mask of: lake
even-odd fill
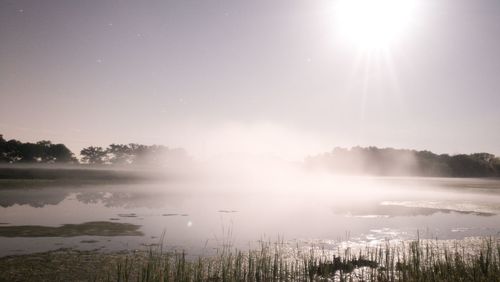
[[[228,245],[243,249],[254,246],[261,240],[283,240],[298,244],[315,244],[327,248],[334,248],[343,243],[377,244],[387,239],[402,240],[417,238],[460,239],[472,236],[494,236],[500,234],[500,181],[495,179],[351,177],[325,175],[305,176],[292,178],[269,176],[241,178],[236,175],[225,179],[213,178],[113,185],[57,186],[32,187],[28,188],[6,187],[0,190],[0,256],[38,252],[64,248],[109,251],[143,249],[162,241],[165,248],[183,250],[196,255],[213,253],[215,249]]]

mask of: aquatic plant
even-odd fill
[[[332,251],[311,248],[304,250],[298,247],[290,247],[285,242],[273,243],[261,243],[260,248],[244,252],[223,247],[216,255],[209,257],[188,258],[185,252],[163,252],[162,247],[151,249],[143,259],[134,261],[129,258],[117,262],[115,274],[109,273],[101,277],[96,277],[96,280],[121,281],[278,281],[500,281],[500,240],[493,238],[484,238],[475,244],[457,241],[445,241],[419,240],[394,244],[387,243],[376,247],[361,248],[355,252],[351,249]]]
[[[14,226],[0,226],[0,237],[64,237],[87,236],[140,236],[144,235],[140,230],[139,232],[140,225],[138,225],[127,223],[122,223],[102,221],[97,221],[93,222],[87,222],[79,224],[66,224],[57,227],[32,225]]]

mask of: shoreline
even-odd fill
[[[177,282],[180,274],[185,278],[211,278],[211,281],[240,281],[235,278],[246,278],[241,281],[254,281],[250,275],[252,261],[266,264],[258,271],[254,269],[255,274],[264,275],[260,278],[286,278],[290,281],[303,281],[310,277],[312,282],[331,277],[363,277],[373,281],[384,281],[391,277],[400,279],[405,276],[410,279],[424,276],[444,264],[449,279],[462,276],[466,280],[473,271],[481,279],[497,279],[479,281],[498,281],[500,272],[500,237],[472,237],[461,240],[435,240],[431,239],[387,242],[372,246],[365,245],[345,246],[334,251],[326,251],[312,245],[305,248],[291,246],[284,242],[262,243],[260,248],[241,252],[235,249],[223,248],[214,255],[189,257],[184,251],[164,252],[161,245],[155,248],[106,252],[95,250],[86,251],[64,248],[46,252],[0,257],[0,281],[118,281],[126,277],[133,282],[142,277],[142,281],[160,281],[156,279],[144,279],[142,275],[147,268],[154,277],[170,277]],[[225,268],[234,272],[224,274]],[[488,270],[480,264],[488,264]],[[448,279],[436,281],[453,281]],[[431,275],[440,276],[437,272]]]

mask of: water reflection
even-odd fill
[[[66,190],[62,189],[48,188],[41,188],[39,189],[4,189],[0,190],[0,206],[6,208],[15,205],[28,205],[32,207],[43,207],[47,205],[57,205],[66,198],[67,198],[70,192]]]
[[[242,247],[265,236],[274,238],[278,236],[308,242],[354,240],[358,242],[376,242],[385,238],[404,239],[415,237],[419,230],[429,230],[429,236],[443,239],[499,233],[500,195],[498,191],[500,181],[495,182],[471,179],[375,179],[371,178],[355,179],[346,178],[330,182],[314,182],[270,183],[269,189],[263,188],[261,182],[250,185],[251,181],[231,182],[172,182],[76,187],[45,187],[37,189],[0,189],[0,222],[7,223],[0,227],[11,227],[4,232],[0,231],[0,255],[53,249],[57,247],[88,248],[102,248],[106,250],[130,249],[158,243],[158,237],[164,232],[168,246],[184,249],[194,249],[195,253],[228,241]],[[100,222],[124,224],[137,227],[135,235],[72,232],[78,237],[73,239],[55,231],[65,230],[67,224],[82,225],[90,222]],[[52,237],[42,237],[39,226],[49,228]],[[30,241],[22,237],[23,232],[31,233]],[[105,240],[95,236],[109,236]]]
[[[130,208],[137,207],[157,207],[165,204],[165,200],[170,201],[174,201],[179,200],[179,194],[172,194],[165,198],[158,200],[158,195],[164,196],[167,191],[160,191],[154,192],[148,187],[141,188],[136,185],[121,185],[119,186],[100,186],[77,188],[71,187],[61,188],[63,187],[55,188],[45,187],[37,189],[4,189],[0,190],[0,206],[6,208],[16,205],[27,205],[33,207],[42,208],[47,205],[58,205],[64,200],[69,198],[73,194],[76,200],[84,204],[102,204],[106,207],[126,207]]]

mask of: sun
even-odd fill
[[[363,49],[381,49],[386,48],[397,41],[405,33],[415,17],[415,0],[338,0],[335,4],[335,22],[342,36]]]

